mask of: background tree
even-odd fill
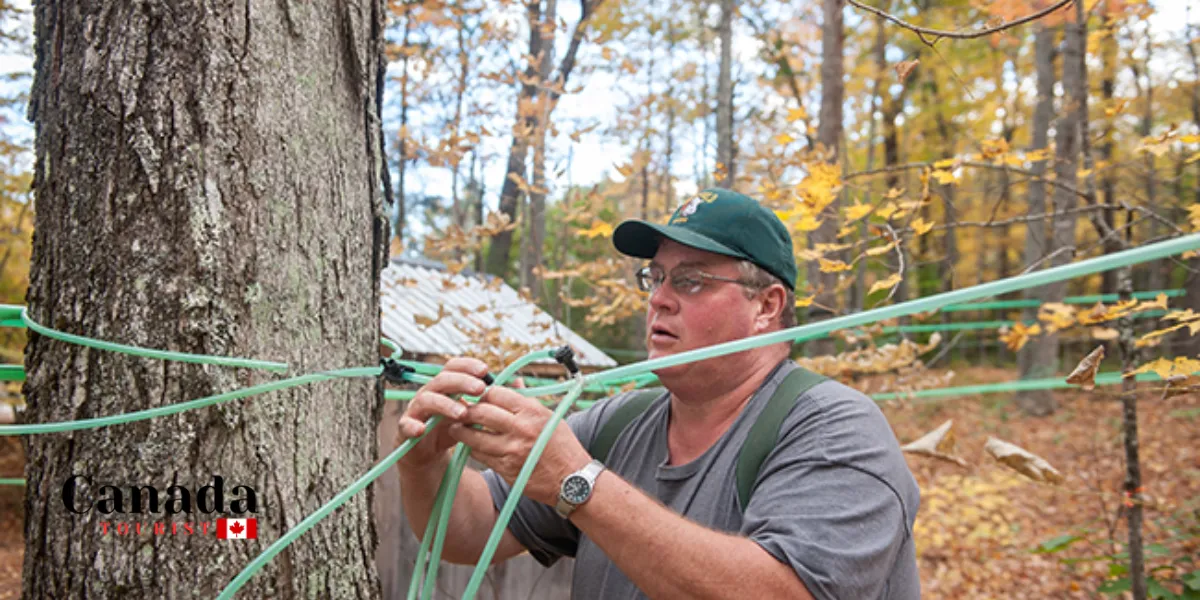
[[[228,6],[46,2],[36,6],[36,76],[29,110],[37,132],[35,180],[37,215],[28,303],[33,319],[62,330],[153,348],[287,361],[294,373],[378,363],[378,284],[388,234],[381,204],[376,69],[382,42],[382,2],[346,3],[332,11],[300,10],[289,4],[255,5],[254,11]],[[25,597],[214,597],[240,567],[368,468],[375,458],[379,389],[373,381],[339,380],[136,424],[26,439]],[[27,348],[27,421],[47,422],[106,415],[164,405],[264,382],[272,376],[96,352],[34,335]],[[174,535],[104,537],[99,523],[123,515],[69,514],[58,499],[60,487],[74,473],[104,484],[201,487],[215,475],[258,490],[258,541],[220,547],[214,537]],[[253,597],[377,597],[369,494],[358,496],[270,563],[243,592]],[[195,522],[222,516],[195,514]],[[223,560],[197,560],[218,552]]]

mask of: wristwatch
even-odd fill
[[[592,494],[596,479],[605,468],[604,464],[598,460],[593,460],[578,471],[569,475],[563,479],[560,487],[559,496],[555,508],[558,514],[565,519],[578,507],[589,500]]]

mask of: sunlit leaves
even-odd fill
[[[1028,342],[1030,337],[1041,333],[1041,327],[1037,323],[1030,326],[1020,323],[1015,323],[1012,327],[1001,331],[1000,340],[1004,342],[1009,349],[1015,352],[1021,349]]]
[[[1154,360],[1144,364],[1132,371],[1125,374],[1125,378],[1145,373],[1154,373],[1164,380],[1176,376],[1188,376],[1200,371],[1200,361],[1186,357],[1178,357],[1173,360],[1164,357],[1160,357]]]

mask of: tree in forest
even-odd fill
[[[36,129],[36,221],[28,305],[32,319],[63,331],[152,348],[285,361],[293,374],[378,363],[379,277],[388,236],[382,206],[377,74],[381,51],[383,2],[343,3],[333,10],[313,10],[288,3],[210,6],[148,3],[39,2],[36,6],[36,72],[29,112]],[[140,423],[27,438],[24,597],[213,597],[256,555],[374,463],[381,391],[372,380],[335,380]],[[273,380],[263,373],[153,360],[92,350],[33,334],[26,351],[28,421],[43,423],[138,411]],[[370,494],[360,494],[278,556],[242,592],[248,597],[378,597]],[[224,513],[162,514],[76,514],[65,508],[59,492],[73,474],[91,478],[76,497],[97,499],[100,485],[201,488],[223,478],[227,504],[241,485],[257,491],[257,541],[230,543],[215,539],[210,524]],[[150,525],[139,535],[115,536],[116,523]],[[169,534],[174,521],[196,523],[194,535]],[[153,522],[167,523],[167,535],[152,534]]]

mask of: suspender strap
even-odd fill
[[[640,391],[633,397],[617,408],[601,428],[590,446],[589,451],[593,458],[603,462],[607,461],[608,455],[620,434],[635,418],[647,410],[651,403],[663,393],[662,387]]]
[[[802,368],[796,368],[786,376],[784,380],[772,395],[753,425],[740,451],[736,467],[736,479],[739,504],[744,512],[747,506],[759,472],[764,461],[777,444],[782,423],[795,405],[801,395],[828,378]]]
[[[782,424],[802,394],[828,378],[802,368],[797,368],[788,374],[772,395],[752,426],[747,438],[739,452],[735,471],[739,505],[743,511],[748,504],[756,479],[764,461],[777,444]],[[615,410],[608,420],[603,424],[588,449],[593,458],[605,463],[618,437],[629,424],[646,410],[664,392],[660,387],[639,392]]]

